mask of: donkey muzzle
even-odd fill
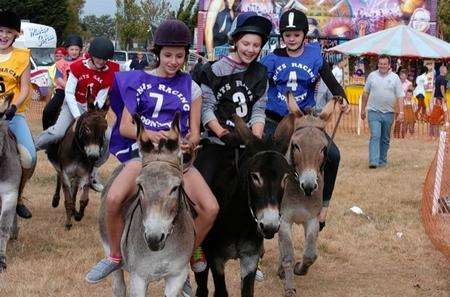
[[[166,239],[167,237],[165,233],[155,233],[149,234],[145,233],[144,236],[147,244],[151,251],[160,251],[165,247]]]
[[[305,196],[311,196],[313,192],[317,190],[318,186],[318,179],[317,174],[314,170],[308,169],[309,170],[305,170],[299,178],[298,181],[299,181],[300,189],[304,192]]]
[[[94,160],[99,158],[100,156],[100,146],[97,144],[88,144],[90,145],[86,145],[84,148],[86,155],[89,159],[94,159]]]
[[[274,206],[270,206],[272,207],[267,207],[259,212],[258,213],[258,230],[259,228],[261,234],[267,239],[272,239],[274,236],[278,231],[280,227],[280,214],[278,208]]]

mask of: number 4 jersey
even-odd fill
[[[285,49],[279,49],[263,58],[261,63],[267,67],[267,71],[269,82],[268,98],[267,109],[281,116],[287,115],[288,111],[285,94],[289,91],[293,93],[299,106],[303,111],[308,108],[315,106],[315,100],[314,96],[315,88],[318,78],[318,73],[323,65],[323,60],[319,43],[313,43],[304,45],[304,52],[298,57],[290,57],[286,55]]]
[[[119,130],[121,120],[124,108],[126,108],[130,114],[138,114],[140,117],[145,129],[153,131],[165,131],[170,130],[172,121],[178,111],[180,114],[180,127],[182,135],[185,136],[188,132],[190,111],[192,99],[191,88],[192,90],[192,81],[190,75],[183,73],[179,73],[171,78],[162,78],[144,71],[130,71],[128,72],[120,72],[115,75],[115,79],[111,93],[111,107],[117,118],[113,128],[110,143],[110,152],[116,156],[122,162],[127,162],[131,157],[133,152],[137,147],[136,141],[122,136]]]

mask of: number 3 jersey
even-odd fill
[[[222,126],[230,128],[234,127],[233,115],[235,114],[243,119],[248,124],[252,118],[253,107],[258,100],[265,95],[267,87],[267,79],[265,67],[257,62],[252,63],[243,71],[238,72],[236,66],[227,56],[218,61],[205,64],[202,68],[199,80],[203,84],[209,87],[213,94],[215,100],[213,109],[215,117]],[[204,92],[202,113],[203,123],[206,124],[205,106],[207,107],[210,102]],[[221,68],[218,72],[225,75],[218,76],[216,70]]]
[[[314,96],[315,88],[318,78],[318,73],[323,65],[323,58],[321,54],[321,49],[319,43],[313,43],[304,45],[304,52],[298,57],[288,57],[284,49],[279,49],[263,58],[261,63],[267,67],[267,71],[269,82],[268,98],[267,109],[281,116],[285,116],[289,113],[286,100],[286,92],[291,91],[294,95],[296,100],[301,110],[304,110],[315,106],[315,100]]]
[[[128,161],[132,155],[132,151],[137,148],[136,140],[131,139],[121,136],[119,129],[124,107],[125,107],[131,115],[138,114],[140,117],[145,129],[153,131],[165,131],[170,130],[172,121],[178,111],[180,114],[180,127],[183,138],[188,133],[189,123],[189,117],[191,106],[192,98],[191,94],[192,82],[190,75],[184,73],[180,73],[171,78],[163,78],[141,71],[116,72],[114,83],[111,92],[111,107],[117,118],[113,128],[110,143],[110,152],[113,154],[122,162]]]

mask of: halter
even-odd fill
[[[185,203],[184,204],[188,210],[189,209],[189,205],[187,201],[189,197],[185,191],[182,183],[178,190],[178,205],[176,214],[172,222],[171,228],[169,232],[166,237],[167,237],[171,234],[173,230],[174,224],[178,217],[181,209],[181,203]],[[167,160],[156,158],[157,159],[147,161],[142,163],[142,168],[148,167],[157,163],[166,164],[180,172],[180,176],[182,180],[183,171],[182,168],[182,164],[175,162]],[[134,215],[137,208],[139,206],[142,215],[143,212],[141,203],[141,199],[138,196],[141,189],[140,185],[138,191],[135,196],[137,200],[136,204],[133,209],[128,227],[127,229],[125,243],[127,247],[128,244],[128,238]]]
[[[252,217],[252,218],[258,226],[258,220],[251,206],[250,196],[250,184],[247,177],[246,179],[247,183],[247,202],[248,208]],[[282,154],[276,151],[272,150],[264,150],[266,151],[261,151],[257,153],[248,159],[247,163],[249,163],[255,158],[264,154],[272,154],[280,156],[285,160],[288,162],[287,158]]]

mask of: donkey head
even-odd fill
[[[162,139],[159,143],[155,144],[149,139],[141,121],[138,115],[134,115],[134,120],[136,124],[139,143],[143,166],[140,175],[137,179],[137,183],[139,191],[138,196],[142,210],[142,222],[144,229],[144,237],[149,248],[153,251],[158,251],[164,248],[166,240],[172,231],[178,213],[185,202],[182,193],[182,156],[180,146],[179,114],[178,113],[172,123],[171,130],[167,132],[167,139]]]
[[[80,144],[81,148],[89,159],[97,160],[100,156],[101,150],[105,140],[105,133],[108,127],[106,117],[109,107],[109,99],[107,91],[103,93],[105,97],[103,101],[103,105],[99,108],[99,103],[95,101],[95,97],[93,96],[90,88],[88,88],[87,95],[87,99],[88,111],[82,115],[81,115],[76,124],[75,129],[75,136]]]
[[[280,226],[280,211],[281,203],[290,167],[286,159],[277,149],[274,143],[271,139],[262,140],[253,135],[253,134],[240,117],[235,116],[236,133],[246,146],[241,167],[241,177],[244,181],[248,206],[250,213],[257,225],[258,231],[267,239],[273,238]]]
[[[311,196],[319,187],[323,182],[323,172],[327,154],[327,149],[329,142],[325,132],[325,128],[334,108],[335,103],[332,99],[325,107],[319,116],[305,115],[301,112],[294,100],[293,96],[289,93],[287,96],[288,104],[291,114],[285,117],[280,123],[274,136],[276,142],[289,144],[283,148],[291,165],[294,167],[296,178],[301,189],[306,196]]]

